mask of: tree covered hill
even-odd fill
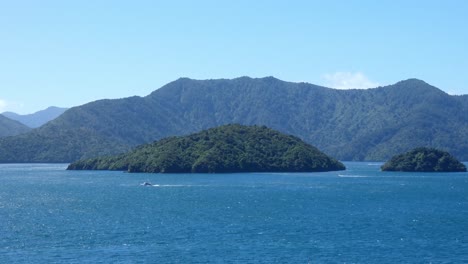
[[[326,153],[341,160],[386,160],[395,154],[420,146],[435,147],[449,151],[460,159],[468,160],[468,117],[466,96],[451,96],[420,80],[411,79],[388,86],[365,90],[336,90],[310,84],[285,82],[272,77],[258,78],[241,77],[236,79],[198,80],[182,78],[168,84],[145,97],[134,97],[112,100],[100,100],[70,109],[56,119],[41,127],[21,136],[0,140],[0,162],[68,162],[97,155],[119,153],[137,145],[150,142],[169,136],[185,135],[209,128],[231,123],[247,125],[265,125],[281,132],[294,135],[317,147]]]
[[[18,122],[8,118],[0,114],[0,138],[17,135],[28,132],[31,129],[26,126]]]
[[[403,154],[395,155],[380,168],[384,171],[394,171],[417,172],[466,172],[467,170],[466,166],[455,158],[450,153],[432,148],[426,148],[422,147],[420,148],[416,148]]]
[[[180,137],[169,137],[153,143],[140,146],[134,150],[124,154],[78,161],[69,165],[68,170],[120,170],[132,172],[169,173],[222,173],[245,172],[310,172],[344,170],[345,166],[338,161],[327,156],[314,147],[293,136],[288,136],[266,127],[233,125],[227,125]]]

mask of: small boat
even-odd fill
[[[152,186],[154,185],[148,182],[144,182],[139,185],[144,186]]]

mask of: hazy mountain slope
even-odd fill
[[[2,150],[0,154],[1,162],[6,163],[38,162],[65,163],[74,160],[78,157],[92,157],[117,153],[129,150],[129,146],[116,143],[111,140],[100,135],[94,131],[84,128],[76,128],[70,129],[53,126],[46,125],[40,128],[33,130],[29,133],[7,138],[0,140],[0,149]]]
[[[230,123],[265,125],[282,132],[295,135],[330,155],[342,160],[385,160],[396,154],[418,146],[434,147],[447,150],[462,160],[468,160],[468,143],[466,139],[468,124],[465,100],[461,97],[451,96],[420,80],[410,79],[389,86],[366,90],[336,90],[304,83],[289,83],[271,77],[256,79],[243,77],[231,80],[194,80],[183,78],[168,84],[145,97],[136,97],[114,100],[101,100],[70,109],[62,115],[39,129],[22,136],[0,141],[0,161],[71,161],[79,158],[90,157],[96,152],[115,153],[120,150],[168,136],[189,134],[208,128]],[[28,157],[22,157],[20,150],[29,149]],[[67,133],[73,134],[72,140],[67,139]],[[72,154],[66,152],[67,148],[73,149]],[[99,142],[104,142],[107,147],[101,147]],[[49,150],[45,156],[43,149]],[[62,151],[54,153],[57,148]]]
[[[31,129],[26,126],[16,121],[10,119],[0,114],[0,138],[10,136],[12,136],[24,133],[29,131]]]
[[[11,112],[7,112],[1,113],[5,116],[11,119],[18,121],[23,124],[27,126],[32,128],[36,128],[41,126],[46,123],[56,118],[69,108],[62,108],[51,106],[46,109],[36,112],[32,114],[22,115],[15,113]]]
[[[454,96],[455,99],[462,105],[463,109],[463,111],[468,111],[468,95],[463,95],[459,96]]]

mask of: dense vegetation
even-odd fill
[[[344,165],[338,161],[325,155],[317,149],[292,136],[285,135],[266,127],[233,125],[226,125],[220,127],[207,130],[187,136],[166,138],[156,142],[138,147],[128,153],[110,157],[104,157],[79,161],[69,165],[68,169],[103,170],[123,170],[131,172],[172,173],[188,172],[199,173],[255,172],[306,172],[344,170]]]
[[[304,83],[289,83],[271,77],[256,79],[243,77],[231,80],[194,80],[183,78],[168,84],[145,97],[135,97],[113,100],[101,100],[70,109],[56,119],[41,127],[21,136],[0,140],[0,162],[66,162],[98,155],[118,153],[136,146],[170,136],[184,135],[230,123],[237,123],[245,125],[265,125],[281,132],[294,135],[341,160],[386,160],[395,154],[420,146],[428,146],[447,150],[463,160],[468,160],[468,96],[451,96],[420,80],[410,79],[389,86],[366,90],[335,90]]]
[[[457,159],[447,152],[431,148],[425,148],[421,147],[393,157],[380,168],[384,171],[395,171],[418,172],[467,172],[466,166],[457,160]]]
[[[16,121],[10,119],[2,115],[0,115],[0,138],[5,137],[17,135],[28,132],[31,129],[26,126]]]
[[[67,110],[67,108],[62,108],[51,106],[46,109],[30,114],[22,115],[11,112],[5,112],[1,114],[13,120],[15,120],[31,128],[37,128],[54,119],[61,115],[61,114]]]

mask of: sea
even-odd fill
[[[0,263],[468,263],[468,173],[418,173],[380,172],[380,163],[346,162],[347,171],[316,173],[246,173],[224,174],[137,174],[103,171],[66,171],[67,164],[0,164]],[[142,186],[145,181],[154,186]]]

